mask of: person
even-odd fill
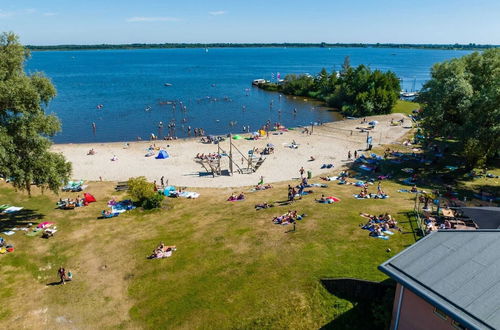
[[[357,159],[358,158],[357,155],[358,157],[357,151],[356,149],[354,152],[354,158]]]
[[[314,156],[310,156],[310,161],[315,161],[315,160]]]
[[[113,161],[117,161],[118,159],[116,155],[113,155],[112,159],[110,160]]]
[[[351,152],[349,149],[348,154],[348,160],[351,160]]]
[[[162,188],[163,186],[164,188],[164,176],[162,176],[160,180]]]
[[[58,274],[59,276],[61,281],[60,282],[61,284],[65,284],[66,272],[62,265],[58,270]]]
[[[301,176],[301,178],[302,178],[305,172],[305,170],[302,166],[299,171],[299,172]]]
[[[258,185],[260,185],[264,184],[264,176],[261,176],[259,181]]]

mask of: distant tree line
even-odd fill
[[[357,48],[403,48],[426,49],[461,50],[479,50],[500,47],[500,45],[483,45],[471,43],[467,44],[407,44],[385,43],[366,44],[360,43],[327,43],[324,42],[320,43],[156,43],[152,44],[144,43],[120,44],[105,44],[83,45],[57,45],[43,46],[31,45],[25,46],[31,50],[90,50],[113,49],[152,49],[175,48],[249,48],[253,47],[270,48],[281,48],[285,47],[296,48],[309,48],[313,47],[328,48],[338,48],[342,47]]]
[[[440,137],[456,141],[465,157],[466,165],[471,168],[477,165],[482,166],[498,157],[500,152],[500,48],[475,53],[459,58],[435,64],[431,72],[431,79],[425,83],[417,101],[423,105],[423,127],[430,138]]]
[[[333,71],[329,74],[325,68],[317,76],[311,76],[306,74],[298,75],[291,74],[286,76],[282,83],[266,83],[261,85],[262,89],[281,92],[288,95],[302,96],[312,98],[323,101],[328,105],[342,111],[345,115],[352,116],[365,116],[391,113],[392,109],[398,100],[400,91],[400,83],[398,77],[392,72],[383,72],[379,70],[372,70],[363,64],[353,68],[350,65],[349,57],[346,58],[340,72]]]

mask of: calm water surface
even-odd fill
[[[176,136],[187,137],[187,127],[203,127],[208,134],[220,134],[241,132],[246,125],[253,131],[269,120],[289,126],[305,125],[313,122],[338,120],[339,116],[335,113],[309,103],[300,98],[283,97],[251,87],[251,80],[258,78],[271,79],[279,72],[282,78],[288,73],[305,73],[316,74],[324,67],[330,70],[339,70],[345,56],[350,55],[352,65],[365,64],[373,69],[392,70],[401,78],[403,89],[419,89],[428,78],[431,67],[434,63],[471,53],[466,51],[353,48],[224,48],[220,49],[182,49],[33,52],[26,66],[28,72],[42,71],[51,78],[59,93],[47,110],[58,115],[62,123],[62,131],[54,139],[55,143],[84,142],[129,141],[141,137],[146,140],[151,133],[163,135],[167,134],[167,123],[176,122]],[[165,101],[182,101],[187,111],[181,111],[181,106],[161,105]],[[160,132],[158,126],[160,121],[165,125]],[[96,131],[92,129],[92,122],[96,122]],[[96,107],[100,104],[104,105],[101,110]]]

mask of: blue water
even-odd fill
[[[317,73],[323,68],[339,70],[345,56],[350,55],[352,65],[365,64],[373,69],[392,70],[402,79],[402,88],[407,90],[418,89],[429,77],[430,68],[434,63],[471,53],[466,51],[353,48],[224,48],[220,49],[178,49],[33,52],[26,66],[28,72],[43,71],[55,84],[59,95],[48,105],[47,112],[57,113],[62,123],[62,132],[53,138],[56,143],[84,142],[127,141],[135,140],[139,136],[146,140],[151,133],[163,135],[167,134],[167,123],[176,122],[176,136],[187,137],[187,127],[197,128],[202,127],[209,134],[220,134],[240,132],[248,125],[253,132],[268,120],[290,126],[305,125],[314,122],[339,120],[338,114],[307,102],[301,98],[283,97],[251,87],[251,80],[258,78],[270,79],[280,71],[282,79],[288,73]],[[159,105],[160,101],[182,101],[187,110],[182,112],[179,104],[175,109],[170,105]],[[160,131],[157,126],[161,120],[165,127]],[[102,109],[96,109],[99,104],[105,105]],[[164,83],[171,83],[172,87],[165,87]],[[96,130],[92,130],[92,123],[96,123]]]

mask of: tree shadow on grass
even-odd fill
[[[42,220],[46,215],[41,214],[34,210],[28,209],[23,209],[17,212],[8,214],[0,214],[0,231],[7,231],[17,227],[28,227],[29,223],[34,224],[38,224],[40,220]]]
[[[326,288],[328,292],[339,298],[347,300],[352,303],[354,307],[340,315],[330,322],[321,327],[321,329],[387,329],[390,323],[391,319],[392,304],[395,290],[395,282],[389,279],[381,282],[374,282],[348,278],[332,279],[321,279],[322,285]]]

